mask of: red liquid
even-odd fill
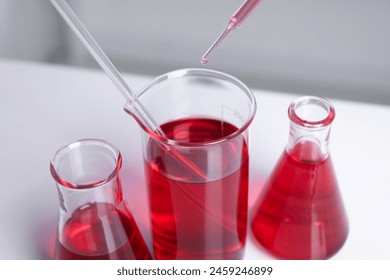
[[[75,211],[71,219],[63,226],[61,242],[57,239],[55,258],[65,260],[76,259],[80,260],[84,259],[95,260],[120,259],[151,259],[150,254],[138,229],[132,217],[116,209],[113,205],[104,203],[86,205]]]
[[[296,146],[290,154],[284,152],[266,185],[252,223],[252,231],[257,240],[274,255],[283,259],[326,259],[335,254],[343,246],[348,234],[348,222],[339,191],[330,156],[322,161],[310,161],[314,158],[318,158],[319,152],[315,146],[303,143]]]
[[[246,236],[248,183],[248,152],[244,138],[240,135],[237,139],[214,148],[214,152],[224,156],[222,160],[218,160],[219,157],[202,147],[198,147],[185,154],[188,159],[193,161],[197,166],[208,174],[214,173],[220,170],[221,174],[236,164],[237,168],[221,179],[208,182],[191,182],[191,174],[153,141],[148,143],[148,153],[147,158],[151,163],[145,162],[146,173],[149,189],[154,250],[156,259],[240,259],[243,255]],[[164,124],[162,128],[169,138],[187,142],[203,142],[218,139],[234,132],[237,128],[229,124],[209,119],[186,119]]]

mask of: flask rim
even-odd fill
[[[85,138],[87,139],[82,139],[63,146],[55,153],[50,162],[50,171],[53,178],[57,183],[64,187],[77,190],[88,189],[97,187],[105,184],[113,179],[120,174],[119,173],[122,166],[122,157],[120,151],[112,144],[104,140],[92,138]],[[83,184],[78,184],[66,179],[62,176],[58,170],[58,162],[61,158],[63,156],[75,149],[79,149],[84,146],[90,146],[94,145],[101,148],[106,150],[113,154],[113,158],[115,163],[113,169],[100,179]]]
[[[333,121],[335,117],[335,110],[332,104],[326,98],[314,96],[303,96],[294,100],[290,105],[288,109],[288,113],[289,119],[295,124],[307,128],[321,128],[329,126]],[[302,116],[305,115],[298,112],[303,106],[310,107],[315,110],[322,110],[325,115],[319,119],[314,117]]]

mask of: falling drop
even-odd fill
[[[202,65],[203,64],[204,65],[208,63],[208,61],[206,57],[202,57],[200,61]]]

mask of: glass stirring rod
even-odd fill
[[[234,30],[244,22],[249,15],[255,8],[260,1],[261,0],[246,0],[241,6],[233,15],[230,19],[228,24],[226,28],[201,58],[201,62],[202,64],[206,64],[208,62],[207,57],[219,44],[230,32]]]

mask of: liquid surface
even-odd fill
[[[315,147],[298,145],[290,153],[284,152],[266,185],[260,199],[252,221],[252,231],[258,242],[277,257],[284,259],[327,259],[336,253],[343,246],[348,234],[348,223],[342,200],[339,191],[330,156],[324,160],[316,162],[302,161],[302,158],[320,158],[314,155],[320,152]]]
[[[221,173],[220,179],[207,182],[196,183],[192,182],[187,170],[183,169],[169,154],[153,142],[148,142],[148,154],[145,164],[149,190],[154,251],[156,259],[242,259],[246,235],[247,213],[248,177],[248,153],[246,143],[241,135],[239,140],[233,141],[209,150],[203,146],[191,150],[185,155],[207,173]],[[164,124],[162,128],[169,138],[187,142],[205,142],[218,139],[234,132],[237,128],[229,124],[209,119],[187,119]],[[232,165],[239,167],[225,175],[224,170],[232,170]]]
[[[74,212],[71,219],[64,225],[61,236],[61,241],[57,239],[55,258],[66,260],[75,259],[103,260],[112,259],[151,259],[150,254],[138,229],[132,217],[116,209],[113,205],[104,203],[97,203],[84,206]]]

